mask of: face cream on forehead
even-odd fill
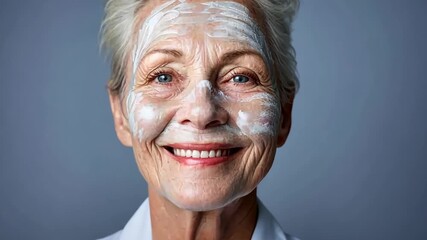
[[[250,15],[249,10],[241,4],[229,1],[197,3],[188,3],[184,1],[168,1],[153,10],[144,22],[138,33],[136,45],[133,54],[133,72],[132,81],[134,81],[134,76],[142,58],[153,44],[158,41],[172,37],[177,37],[192,33],[195,26],[202,26],[205,39],[221,39],[238,42],[247,45],[256,51],[260,53],[266,63],[270,63],[271,58],[266,43],[264,36],[255,21]]]

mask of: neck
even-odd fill
[[[203,239],[251,239],[257,220],[257,203],[256,190],[245,196],[222,208],[204,212],[198,212],[181,209],[159,194],[154,190],[149,187],[150,211],[152,226],[152,236],[154,240],[161,239],[182,239],[186,240]]]

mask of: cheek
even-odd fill
[[[160,134],[167,124],[167,120],[165,116],[169,115],[168,114],[168,108],[163,104],[154,102],[149,100],[149,98],[143,96],[142,93],[135,93],[131,92],[128,97],[128,107],[129,125],[133,134],[134,138],[137,138],[140,143],[145,141],[149,141],[154,139]]]
[[[238,104],[238,109],[235,115],[236,123],[242,132],[244,134],[251,138],[267,137],[270,138],[276,136],[279,124],[280,118],[280,106],[274,98],[270,96],[271,97],[263,97],[259,99],[245,101],[245,99]]]
[[[281,111],[279,101],[270,94],[262,93],[246,98],[242,98],[237,105],[238,109],[235,114],[236,124],[242,133],[251,140],[253,144],[242,157],[243,159],[247,159],[247,161],[242,163],[241,170],[245,172],[243,178],[249,187],[256,186],[267,173],[272,165],[276,149],[276,145],[275,142],[277,138],[280,120]]]

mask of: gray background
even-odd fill
[[[285,230],[305,240],[358,239],[426,239],[427,231],[427,161],[427,109],[426,104],[427,76],[427,1],[367,0],[348,1],[336,0],[303,0],[295,25],[294,43],[298,56],[301,89],[295,100],[292,131],[285,147],[279,150],[274,167],[258,189],[260,197],[278,219]],[[103,1],[71,0],[0,0],[0,11],[0,239],[93,239],[120,230],[146,196],[146,186],[136,167],[131,150],[121,146],[115,136],[105,88],[110,69],[98,51],[98,31],[103,13]]]

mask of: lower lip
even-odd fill
[[[169,150],[164,149],[173,159],[184,165],[193,166],[210,166],[220,164],[231,160],[231,156],[226,156],[210,158],[195,158],[183,157],[175,155],[168,151]]]

